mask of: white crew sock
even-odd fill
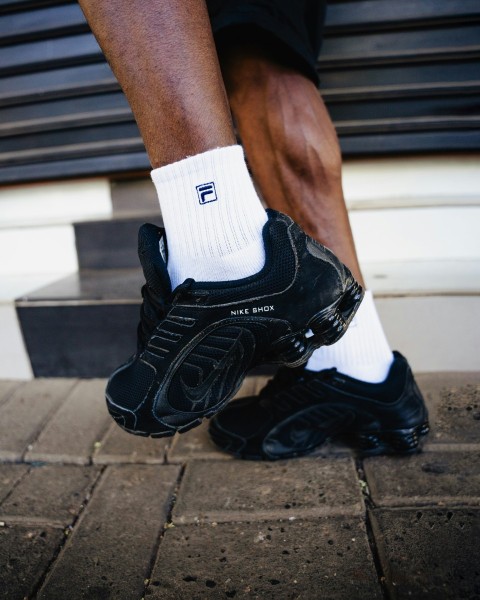
[[[366,382],[377,383],[384,381],[388,374],[389,369],[393,361],[393,355],[387,340],[374,303],[372,292],[367,290],[360,306],[346,333],[339,341],[332,345],[322,347],[315,351],[308,362],[306,368],[313,371],[318,371],[334,367],[341,373]]]
[[[255,274],[264,266],[265,256],[262,232],[267,216],[255,190],[247,168],[241,146],[235,145],[205,152],[152,171],[151,176],[157,190],[167,236],[168,252],[168,269],[173,289],[189,277],[199,281],[216,281],[235,280]]]

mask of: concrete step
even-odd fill
[[[136,347],[136,326],[139,317],[140,293],[142,275],[140,269],[88,271],[72,274],[17,300],[16,307],[33,373],[37,377],[104,377],[133,353]]]
[[[140,217],[118,218],[114,219],[74,223],[74,229],[79,269],[114,269],[137,268],[139,264],[137,249],[138,228],[145,222],[152,222],[157,223],[161,222],[160,213]]]
[[[34,375],[38,377],[106,377],[134,351],[136,326],[139,314],[140,292],[144,277],[139,269],[83,270],[18,298],[15,304]],[[477,328],[472,326],[480,321],[480,261],[445,261],[440,263],[431,261],[406,263],[366,263],[365,268],[367,283],[376,296],[378,309],[391,345],[406,354],[415,369],[421,371],[462,370],[480,370],[480,357]]]

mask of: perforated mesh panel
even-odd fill
[[[154,381],[154,371],[151,367],[140,361],[136,361],[118,373],[112,380],[109,387],[110,394],[116,404],[126,409],[134,411],[144,400],[150,388]]]

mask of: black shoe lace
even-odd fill
[[[154,330],[166,316],[174,302],[187,295],[190,288],[194,280],[188,279],[177,287],[173,293],[166,297],[156,294],[148,284],[144,284],[141,289],[142,299],[143,299],[140,311],[140,319],[137,329],[137,347],[139,351],[143,349]]]
[[[293,368],[281,367],[275,375],[260,392],[260,397],[262,405],[272,411],[281,413],[290,412],[294,408],[304,406],[306,402],[309,402],[308,396],[302,394],[300,389],[295,390],[295,386],[311,378],[324,381],[328,380],[338,372],[336,368],[327,369],[317,372],[306,372],[304,366]]]

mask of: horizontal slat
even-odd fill
[[[82,127],[97,123],[107,123],[133,121],[133,117],[126,99],[121,92],[90,96],[37,103],[33,105],[22,105],[0,109],[0,137],[45,131]]]
[[[90,62],[95,60],[104,61],[103,55],[95,39],[91,33],[77,35],[22,44],[13,45],[0,48],[0,76],[16,73],[43,70],[50,68]]]
[[[319,63],[321,69],[353,65],[358,65],[387,62],[416,61],[430,59],[442,60],[446,57],[459,57],[480,56],[480,24],[403,31],[399,32],[376,32],[359,35],[345,35],[325,38]]]
[[[90,31],[79,5],[74,3],[31,11],[4,15],[0,15],[0,45],[6,45],[12,43],[18,43],[39,38],[46,38],[54,36]]]
[[[480,91],[480,81],[475,81],[460,83],[446,83],[440,82],[421,85],[417,84],[411,85],[398,85],[371,87],[364,87],[341,89],[326,89],[322,90],[322,97],[328,102],[338,102],[343,101],[351,103],[356,101],[382,99],[390,101],[401,98],[410,98],[417,99],[424,96],[433,97],[444,97],[478,95]]]
[[[355,88],[378,88],[395,86],[399,87],[404,85],[422,87],[429,84],[444,83],[450,83],[454,85],[459,83],[480,80],[479,69],[479,60],[450,60],[446,61],[429,63],[430,62],[410,64],[406,63],[350,68],[346,68],[322,71],[320,64],[320,87],[322,91],[332,88],[340,90],[350,91]]]
[[[66,116],[74,116],[76,111],[84,113],[102,110],[124,108],[128,108],[128,103],[124,95],[120,91],[108,93],[87,95],[79,98],[75,97],[69,97],[42,101],[31,104],[19,104],[14,106],[0,107],[0,127],[4,126],[8,126],[8,122],[12,123],[40,119],[45,119]]]
[[[449,117],[419,117],[363,120],[337,121],[336,128],[339,135],[354,135],[378,133],[386,134],[396,132],[413,132],[456,130],[465,129],[480,130],[480,116],[466,117]]]
[[[134,119],[130,109],[119,108],[106,110],[93,111],[86,113],[77,113],[60,117],[54,117],[46,119],[39,119],[0,125],[0,138],[9,136],[36,133],[41,132],[62,131],[67,128],[70,129],[89,127],[97,125],[102,126],[108,124],[116,124],[133,122]]]
[[[415,49],[398,52],[394,51],[388,52],[382,52],[355,56],[355,55],[344,56],[340,55],[334,55],[322,59],[319,69],[323,71],[330,69],[341,69],[353,67],[362,67],[382,65],[386,65],[390,66],[407,64],[414,65],[415,63],[434,62],[441,64],[451,60],[480,60],[480,45],[474,46],[470,45],[461,47],[457,46],[450,49],[446,48],[437,48],[415,51]]]
[[[392,98],[387,101],[380,99],[376,101],[368,99],[351,103],[347,101],[339,102],[327,102],[330,114],[334,121],[354,120],[389,119],[393,118],[406,119],[418,117],[427,118],[467,117],[476,115],[480,115],[480,95],[469,95],[463,96],[459,95],[452,98],[448,96],[444,97],[426,97],[403,99],[399,100]]]
[[[48,152],[61,152],[65,146],[74,146],[88,143],[108,145],[110,142],[114,143],[118,140],[137,139],[139,134],[136,124],[132,122],[118,124],[87,127],[80,129],[65,130],[60,132],[56,131],[0,139],[0,165],[11,157],[25,153],[36,153],[39,161]],[[35,160],[34,155],[31,160]]]
[[[477,151],[480,147],[480,130],[470,131],[415,132],[409,133],[345,136],[340,136],[340,143],[344,156],[374,156],[404,154],[412,154],[426,152],[430,153],[464,151]]]
[[[121,89],[108,64],[103,62],[98,64],[84,65],[36,73],[7,77],[0,79],[0,106],[6,106],[54,98],[77,97],[85,94],[98,93]]]
[[[392,0],[365,0],[367,1],[343,2],[328,5],[326,17],[326,28],[329,33],[336,30],[355,29],[370,30],[375,27],[401,28],[413,24],[417,27],[421,24],[442,22],[448,20],[449,22],[476,18],[480,18],[480,2],[473,0],[404,0],[398,2],[392,2]]]
[[[50,6],[64,4],[66,0],[0,0],[0,13],[5,13],[15,11],[21,11],[47,7]]]
[[[49,161],[59,161],[64,159],[81,158],[85,156],[99,156],[137,152],[143,151],[144,147],[141,138],[130,136],[130,137],[110,139],[108,140],[80,142],[68,145],[43,148],[40,153],[37,149],[22,150],[0,154],[0,166],[7,166],[24,164],[45,163]]]
[[[85,156],[71,160],[59,160],[46,163],[30,164],[27,169],[21,167],[21,172],[17,166],[9,167],[0,167],[0,180],[3,184],[14,183],[20,181],[25,182],[86,176],[127,173],[149,172],[151,168],[146,152],[142,151],[136,152],[126,152],[122,154],[89,157]]]

